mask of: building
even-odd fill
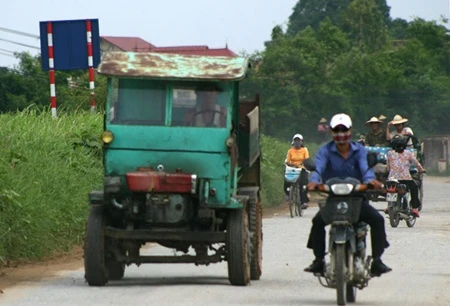
[[[223,56],[234,57],[238,55],[235,53],[226,46],[223,48],[210,48],[206,45],[190,46],[178,46],[158,47],[138,37],[126,37],[104,36],[100,36],[100,49],[102,53],[106,51],[142,52],[158,52],[165,53],[186,54],[212,56]]]

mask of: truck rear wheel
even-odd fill
[[[91,207],[90,213],[88,219],[86,229],[84,251],[85,278],[90,286],[103,286],[108,282],[108,278],[105,260],[105,218],[103,210],[103,207]]]
[[[254,199],[250,199],[249,206],[249,227],[251,235],[250,237],[251,245],[251,253],[250,274],[251,280],[259,280],[261,276],[262,272],[262,246],[263,242],[262,233],[262,211],[260,199],[258,194],[258,197]]]
[[[250,282],[250,243],[249,238],[248,217],[245,209],[237,209],[229,211],[227,219],[227,227],[226,244],[228,267],[228,275],[230,283],[237,286],[247,286]]]
[[[125,270],[125,263],[121,263],[114,260],[108,260],[106,266],[107,266],[108,278],[111,280],[119,280],[123,278]]]

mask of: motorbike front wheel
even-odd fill
[[[293,218],[298,215],[297,206],[297,196],[296,198],[297,189],[295,185],[293,185],[290,187],[289,194],[289,206],[291,218]]]
[[[347,293],[346,270],[346,253],[345,249],[346,245],[344,244],[339,244],[335,246],[336,255],[335,253],[335,276],[336,282],[337,304],[340,305],[345,305],[347,300]]]
[[[356,295],[357,291],[356,287],[355,287],[351,285],[347,284],[347,290],[346,294],[347,302],[352,303],[356,302]]]

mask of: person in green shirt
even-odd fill
[[[375,117],[372,117],[371,119],[366,122],[366,126],[370,126],[370,131],[366,134],[365,139],[365,146],[389,146],[389,142],[386,137],[386,134],[381,127],[383,123],[381,120]]]

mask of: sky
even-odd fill
[[[264,42],[269,40],[272,28],[277,25],[287,26],[288,19],[297,0],[229,0],[225,1],[201,0],[131,0],[127,1],[107,0],[16,0],[12,1],[2,1],[0,16],[0,27],[32,34],[39,35],[39,22],[48,20],[99,19],[100,36],[137,36],[157,46],[192,45],[207,45],[211,48],[221,48],[227,46],[235,52],[244,51],[248,53],[264,50]],[[450,19],[449,4],[450,0],[387,0],[393,18],[402,18],[408,20],[418,17],[428,20],[437,20],[442,15]],[[4,41],[8,40],[37,47],[41,47],[38,39],[6,32],[0,29],[0,66],[12,67],[19,62],[7,51],[18,52],[29,51],[32,55],[39,54],[39,50]]]

